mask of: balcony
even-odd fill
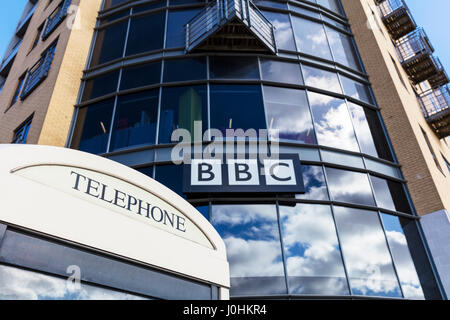
[[[47,39],[50,34],[51,34],[53,30],[55,30],[64,19],[67,15],[68,9],[71,4],[71,0],[65,0],[55,9],[47,20],[44,30],[42,34],[42,38],[43,40]]]
[[[396,49],[401,63],[413,83],[416,84],[428,80],[433,88],[442,86],[448,83],[448,79],[439,59],[433,56],[434,49],[423,29],[417,29],[417,30],[396,41]]]
[[[447,86],[442,86],[442,87],[430,90],[424,93],[419,96],[419,100],[424,116],[431,127],[432,127],[439,138],[442,139],[450,136],[450,88]]]
[[[415,30],[417,26],[408,8],[403,0],[384,0],[379,3],[379,7],[381,15],[383,22],[394,40],[397,40],[411,32]]]
[[[226,50],[238,51],[265,52],[276,53],[277,51],[273,26],[250,0],[216,0],[207,4],[207,6],[185,25],[186,35],[186,52],[190,52],[194,50],[221,51],[228,51]]]
[[[41,59],[28,71],[26,79],[20,96],[23,101],[47,76],[51,66],[54,56],[56,47],[56,43],[54,43],[43,53]]]

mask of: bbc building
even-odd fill
[[[90,233],[105,221],[74,208],[67,217],[83,212],[71,227],[83,229],[86,219],[86,235],[75,232],[61,221],[47,227],[56,217],[42,208],[45,225],[23,213],[15,215],[0,209],[0,298],[95,298],[97,295],[80,295],[55,292],[45,295],[39,285],[63,280],[68,265],[81,265],[81,285],[102,290],[103,297],[128,298],[199,299],[446,299],[450,292],[450,150],[448,79],[424,30],[418,27],[403,0],[29,0],[0,68],[0,143],[51,145],[39,146],[2,146],[0,152],[9,163],[0,167],[0,173],[17,189],[40,190],[27,185],[37,182],[50,188],[54,197],[66,186],[58,178],[48,178],[49,174],[71,177],[71,186],[63,195],[78,198],[78,191],[89,181],[82,198],[74,206],[103,200],[100,212],[108,220],[106,210],[121,211],[122,216],[138,210],[139,219],[145,216],[139,200],[154,195],[180,217],[199,229],[187,238],[175,233],[185,229],[171,220],[162,229],[154,224],[163,221],[163,212],[147,229],[125,219],[102,225],[106,239],[99,240]],[[114,238],[114,232],[146,237],[158,246],[121,245]],[[220,161],[205,156],[212,142],[226,151]],[[35,247],[53,260],[41,261],[29,252],[33,238],[40,239]],[[108,203],[107,185],[117,185],[115,197]],[[113,266],[111,274],[105,277],[103,266]],[[157,281],[143,281],[149,273]],[[13,197],[6,199],[14,212]],[[0,188],[13,194],[3,182]],[[176,231],[165,230],[171,222]],[[52,208],[64,205],[60,199]]]

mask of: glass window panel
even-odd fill
[[[403,188],[401,183],[396,182],[373,176],[370,176],[375,195],[376,201],[379,207],[395,211],[406,213],[411,213],[411,210]]]
[[[204,0],[169,0],[169,4],[172,6],[175,5],[190,4],[194,4],[203,3],[206,1]]]
[[[364,159],[367,169],[376,172],[380,173],[387,176],[396,178],[400,179],[404,178],[402,176],[399,168],[394,166],[379,162],[371,159],[365,158]]]
[[[367,108],[364,110],[367,120],[375,145],[378,155],[381,158],[392,162],[393,159],[387,139],[382,127],[380,118],[378,116],[378,112]]]
[[[126,56],[160,49],[164,48],[163,47],[165,20],[165,11],[145,16],[134,17],[131,19],[130,28],[127,44]]]
[[[195,80],[206,79],[206,60],[203,56],[198,58],[167,60],[164,63],[164,82],[182,81]]]
[[[114,99],[108,99],[108,100],[93,104],[78,110],[77,122],[72,140],[72,148],[91,153],[97,154],[106,152],[107,147],[112,115],[114,104]]]
[[[194,121],[202,121],[202,128],[204,133],[207,129],[208,125],[207,102],[207,90],[206,86],[186,86],[184,87],[163,88],[159,132],[159,139],[158,143],[170,143],[172,132],[177,129],[182,128],[188,130],[191,134],[193,140],[194,126]]]
[[[68,285],[68,283],[73,284],[66,279],[8,266],[0,265],[0,300],[140,300],[145,298],[135,295],[129,294],[114,290],[81,283],[80,286]]]
[[[123,52],[127,30],[128,20],[126,20],[121,22],[100,30],[98,31],[95,42],[95,46],[93,52],[90,66],[93,67],[99,64],[102,64],[115,59],[123,57]]]
[[[261,65],[262,79],[265,80],[284,83],[302,85],[303,81],[301,73],[300,66],[298,63],[294,63],[282,61],[278,61],[266,59],[260,59]]]
[[[118,70],[96,77],[95,79],[87,80],[85,84],[82,101],[84,101],[96,98],[116,91],[117,90],[119,75],[119,70]]]
[[[183,179],[180,177],[183,177],[183,165],[166,165],[162,166],[156,166],[155,175],[155,179],[185,199],[185,196],[182,191],[183,189]]]
[[[393,297],[401,297],[401,293],[397,278],[394,269],[384,233],[377,212],[341,207],[334,207],[334,211],[337,227],[341,242],[341,246],[346,266],[352,292],[355,295]]]
[[[332,58],[325,31],[322,24],[318,23],[296,16],[292,16],[292,22],[296,41],[298,50],[303,53],[308,54],[312,56],[321,58],[329,60],[332,60]]]
[[[242,129],[245,131],[249,129],[253,129],[257,130],[266,128],[266,124],[261,90],[261,86],[257,85],[210,85],[210,107],[211,127],[222,131],[225,137],[226,129]]]
[[[365,112],[365,108],[355,104],[348,101],[347,102],[352,119],[356,134],[359,144],[362,153],[368,154],[377,157],[378,153],[375,144],[369,124]]]
[[[329,27],[326,27],[328,37],[333,53],[335,61],[356,70],[361,71],[361,69],[353,43],[351,37],[347,35],[333,29]]]
[[[372,192],[367,174],[344,170],[326,167],[326,172],[328,184],[332,198],[336,201],[375,206]]]
[[[336,73],[323,70],[312,67],[306,65],[302,65],[303,72],[305,79],[305,84],[312,87],[329,91],[338,93],[342,93],[342,91],[337,74]]]
[[[342,153],[343,152],[337,152],[326,150],[321,150],[321,153],[323,162],[326,162],[336,164],[353,167],[356,168],[365,169],[364,163],[362,158],[360,156],[356,156]]]
[[[321,16],[319,12],[309,10],[302,7],[300,7],[290,3],[289,6],[290,9],[295,12],[318,19],[321,19]]]
[[[370,176],[373,188],[374,189],[375,199],[378,207],[388,209],[394,211],[396,210],[391,194],[389,189],[387,180],[373,176]]]
[[[311,106],[318,143],[322,145],[357,152],[359,152],[359,149],[348,110],[345,101],[343,100],[320,94],[308,92],[309,101]]]
[[[227,248],[227,254],[230,265],[231,287],[231,296],[254,295],[287,294],[286,289],[277,216],[275,205],[212,205],[212,223],[223,239]]]
[[[328,9],[337,13],[342,14],[342,11],[340,6],[338,2],[340,0],[317,0],[317,2],[318,4],[323,6]]]
[[[403,227],[402,222],[407,219],[401,219],[398,217],[385,214],[382,214],[382,218],[388,242],[392,255],[402,289],[405,298],[412,299],[423,300],[425,299],[421,284],[408,247],[408,243],[403,230],[404,226]]]
[[[270,139],[276,139],[277,135],[282,140],[293,140],[309,144],[315,144],[316,140],[314,134],[312,119],[304,90],[291,89],[276,87],[264,86],[264,96],[267,114],[267,122],[269,126]]]
[[[150,10],[158,8],[165,7],[167,2],[168,1],[165,0],[161,1],[153,1],[153,2],[133,7],[133,14]]]
[[[291,51],[296,51],[296,47],[295,45],[293,33],[289,17],[287,14],[280,13],[262,10],[264,16],[272,23],[275,28],[275,38],[278,49],[290,50]]]
[[[124,3],[129,0],[105,0],[103,7],[103,10],[105,10],[118,5]]]
[[[348,295],[349,293],[340,250],[333,219],[330,206],[326,205],[306,204],[298,204],[294,207],[280,206],[280,216],[287,269],[290,294],[312,294],[335,295]]]
[[[158,107],[159,89],[148,91],[119,97],[117,105],[112,137],[111,142],[111,151],[132,146],[146,145],[155,143],[156,135],[156,130]]]
[[[349,96],[362,101],[370,104],[374,104],[374,103],[371,97],[370,90],[368,86],[360,82],[356,81],[344,76],[340,75],[341,80],[344,91],[345,94]]]
[[[296,199],[319,200],[329,200],[327,188],[325,180],[322,166],[306,165],[302,165],[302,171],[305,188],[306,193],[302,194],[296,194]]]
[[[169,11],[167,27],[166,48],[185,47],[185,30],[184,25],[199,12],[200,9],[192,9],[188,10],[171,10]]]
[[[160,83],[161,73],[161,61],[155,62],[134,66],[124,68],[122,72],[120,90],[124,90],[141,87],[158,83]]]
[[[237,57],[211,56],[209,60],[210,62],[210,78],[213,79],[221,78],[226,79],[259,79],[259,73],[257,59],[253,57]]]
[[[271,1],[265,0],[257,0],[253,2],[259,7],[260,6],[272,7],[274,8],[287,9],[287,5],[286,2]]]
[[[140,171],[139,172],[144,174],[151,178],[153,178],[154,174],[153,176],[154,167],[153,166],[149,166],[149,167],[138,168],[134,170]]]

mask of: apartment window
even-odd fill
[[[443,173],[443,171],[441,167],[437,158],[436,154],[435,154],[428,137],[425,131],[421,128],[422,133],[426,141],[428,147],[435,163],[438,169]]]
[[[41,54],[41,58],[34,66],[29,69],[25,84],[23,85],[23,89],[20,97],[22,100],[26,98],[47,76],[51,66],[55,52],[57,42],[55,42]]]
[[[37,32],[35,38],[33,42],[33,44],[30,50],[31,51],[36,47],[39,42],[44,26],[44,24],[42,24],[37,30]]]
[[[26,74],[25,72],[19,79],[17,85],[13,98],[12,98],[10,106],[11,106],[18,100],[21,90],[23,86]]]
[[[24,144],[27,142],[27,138],[32,121],[32,117],[30,117],[14,131],[14,135],[11,143],[14,144]]]
[[[48,18],[46,22],[44,31],[42,35],[42,39],[45,40],[51,34],[53,30],[55,30],[58,25],[63,21],[67,14],[68,9],[71,3],[71,0],[65,0],[60,3],[60,4],[52,13]]]
[[[0,79],[0,95],[2,91],[5,83],[7,81],[5,79],[1,78]]]

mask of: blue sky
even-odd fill
[[[450,0],[406,0],[407,4],[410,8],[418,25],[424,27],[430,39],[436,50],[436,54],[440,59],[450,74],[450,42],[448,39],[448,33],[450,30]],[[27,0],[0,0],[0,56],[2,57],[16,26],[21,14]]]

